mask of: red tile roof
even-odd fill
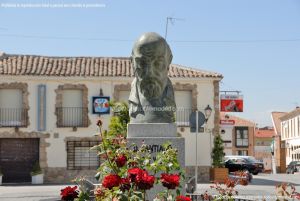
[[[219,113],[221,114],[221,120],[234,120],[235,122],[236,123],[232,126],[239,126],[254,127],[256,126],[255,122],[253,122],[249,120],[244,119],[236,116],[230,115],[227,113],[223,112]],[[225,117],[230,117],[228,118]]]
[[[272,112],[271,115],[273,121],[273,125],[275,129],[275,133],[278,135],[281,135],[281,122],[280,118],[286,115],[288,113],[284,112]]]
[[[275,136],[275,132],[274,129],[270,130],[262,129],[263,130],[257,129],[255,131],[255,137],[260,138],[273,138],[271,137]]]
[[[133,77],[134,73],[132,68],[130,58],[126,57],[50,57],[46,56],[24,55],[11,55],[0,52],[0,75],[7,75],[24,76],[28,75],[33,76],[80,76],[91,77],[95,76],[106,77]],[[199,78],[203,77],[208,78],[223,78],[222,74],[196,69],[190,68],[179,65],[172,64],[170,65],[169,76],[172,78]]]

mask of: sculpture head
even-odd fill
[[[169,66],[172,60],[172,53],[169,46],[163,37],[153,32],[149,32],[142,35],[135,43],[132,52],[132,63],[135,74],[136,80],[137,78],[137,83],[140,88],[142,94],[148,99],[160,97],[162,94],[168,82],[168,76]]]

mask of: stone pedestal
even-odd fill
[[[163,151],[162,145],[168,141],[171,143],[172,147],[178,149],[178,160],[181,165],[181,169],[185,169],[185,143],[184,138],[177,136],[177,124],[161,123],[129,123],[128,126],[128,131],[127,136],[129,144],[135,143],[139,148],[143,142],[148,145],[151,150],[154,159],[157,153]],[[157,193],[166,189],[160,185],[155,185],[158,186],[147,193],[147,200],[152,201]],[[181,181],[181,185],[183,189],[182,195],[185,193],[185,185],[184,181]],[[159,173],[156,177],[160,177]]]

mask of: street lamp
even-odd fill
[[[198,159],[197,161],[198,153],[197,155],[198,150],[197,148],[198,140],[197,140],[199,124],[199,113],[200,112],[196,111],[196,140],[196,157],[195,174],[195,179],[196,187],[197,189],[198,177]],[[204,110],[205,120],[204,124],[206,124],[208,120],[211,115],[212,111],[212,108],[208,105],[207,106]],[[210,147],[211,145],[211,136],[210,138]],[[201,124],[200,126],[202,126]],[[203,116],[203,113],[202,114]]]

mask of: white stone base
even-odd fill
[[[44,175],[42,174],[38,174],[40,175],[36,175],[32,176],[32,184],[43,184],[44,183],[43,180]]]
[[[183,170],[185,169],[185,143],[184,138],[180,137],[176,137],[177,133],[177,128],[176,124],[158,124],[153,123],[149,124],[128,124],[128,140],[129,144],[133,143],[140,147],[142,143],[147,144],[152,153],[153,158],[155,158],[156,154],[163,150],[162,145],[167,142],[170,142],[172,147],[178,149],[178,160]],[[147,193],[147,200],[152,201],[158,193],[164,191],[166,188],[160,185],[155,185],[157,186]],[[185,186],[185,182],[181,180],[181,186],[184,188]],[[185,189],[182,190],[182,196],[185,192]],[[161,177],[158,173],[155,177]],[[166,134],[167,136],[163,135]]]
[[[133,137],[177,137],[177,125],[174,123],[129,123],[128,126],[128,132],[127,136],[128,138]]]

